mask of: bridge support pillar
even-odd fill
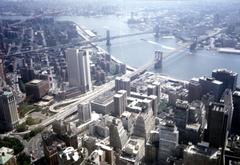
[[[159,25],[156,25],[154,29],[155,37],[158,38],[160,37],[160,29]]]
[[[109,46],[111,45],[111,39],[110,34],[110,30],[107,30],[106,33],[106,45]]]
[[[193,39],[193,42],[190,46],[190,50],[191,52],[195,50],[197,46],[198,42],[198,37],[196,35]]]
[[[161,51],[157,50],[156,52],[155,50],[155,62],[154,67],[155,69],[159,69],[162,68],[163,57],[163,53]]]

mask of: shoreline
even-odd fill
[[[126,64],[115,57],[111,54],[110,54],[104,49],[99,46],[98,45],[91,42],[90,45],[95,48],[98,50],[96,51],[100,51],[105,53],[109,55],[110,55],[112,61],[113,61],[119,64],[125,64],[127,69],[127,70],[131,71],[135,71],[137,69],[133,67],[132,67],[127,64]],[[86,31],[87,30],[91,31],[92,30],[82,28],[80,25],[74,22],[74,23],[76,27],[76,29],[79,35],[86,41],[90,41],[91,40],[87,37],[90,37]]]

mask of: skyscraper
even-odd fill
[[[232,122],[232,132],[237,133],[239,134],[240,132],[240,126],[239,128],[240,124],[240,91],[235,91],[233,94],[233,102],[234,108]]]
[[[19,119],[16,104],[16,102],[12,92],[6,91],[2,91],[0,94],[0,129],[6,131],[12,130],[18,123]]]
[[[208,93],[212,94],[214,96],[214,100],[217,101],[219,101],[222,95],[224,87],[223,89],[223,82],[216,80],[212,78],[206,77],[202,77],[199,79],[199,83],[201,84],[203,94],[202,92],[203,96],[204,95]]]
[[[130,94],[131,88],[130,83],[130,79],[128,78],[117,77],[115,80],[115,91],[118,92],[120,90],[126,90],[127,92],[128,97]]]
[[[195,100],[200,100],[202,96],[202,88],[200,84],[198,79],[194,78],[189,82],[189,93],[188,98],[189,98],[188,100],[190,103]]]
[[[110,126],[110,145],[115,149],[113,150],[120,151],[122,148],[126,143],[128,139],[127,133],[123,126],[122,121],[120,119],[114,118],[111,125]]]
[[[90,69],[89,50],[83,50],[72,48],[70,48],[66,50],[66,59],[68,67],[68,73],[69,85],[74,87],[78,87],[82,92],[85,92],[92,89],[92,88]]]
[[[231,89],[226,89],[223,95],[224,101],[224,108],[225,110],[228,114],[228,119],[227,128],[230,133],[232,123],[233,111],[233,102],[232,93]]]
[[[208,118],[208,134],[209,138],[208,142],[209,142],[211,147],[218,148],[225,148],[225,146],[227,135],[228,117],[228,112],[225,110],[224,105],[223,103],[211,103],[210,106]]]
[[[213,70],[212,75],[212,77],[219,81],[223,82],[223,86],[224,90],[227,89],[227,88],[233,90],[231,91],[235,91],[237,83],[238,74],[232,71],[230,71],[226,69],[216,69],[218,70]]]
[[[84,123],[91,120],[91,104],[89,103],[84,102],[84,103],[78,105],[78,111],[79,121],[82,123]]]
[[[176,102],[176,108],[174,110],[174,120],[176,124],[177,127],[181,129],[185,129],[186,127],[187,121],[188,123],[189,109],[189,103],[187,101],[179,100],[179,98]]]
[[[173,155],[173,151],[175,150],[178,145],[179,133],[176,126],[174,125],[172,121],[167,121],[166,123],[162,123],[160,124],[159,135],[159,147],[158,158],[159,162],[164,164],[167,160],[169,157]]]
[[[125,110],[126,110],[127,102],[127,92],[124,90],[120,90],[120,92],[114,95],[114,115],[120,117]]]

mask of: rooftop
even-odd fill
[[[209,147],[208,143],[200,143],[197,145],[192,145],[188,146],[185,150],[185,152],[188,152],[190,154],[199,154],[203,156],[209,157],[211,159],[217,159],[219,154],[220,154],[220,151],[216,149],[212,148]]]
[[[13,155],[8,152],[12,150],[12,149],[4,147],[3,146],[0,150],[0,164],[5,164],[15,155]]]
[[[68,147],[64,150],[63,150],[62,154],[61,152],[59,156],[63,159],[64,158],[67,160],[72,160],[76,162],[77,161],[81,158],[80,157],[77,151],[72,147]]]
[[[124,154],[122,155],[125,157],[132,157],[130,158],[137,156],[138,153],[144,145],[144,139],[142,138],[133,137],[129,138],[129,139],[125,145],[122,150],[123,150]]]
[[[213,70],[213,73],[223,73],[228,74],[233,76],[237,76],[237,73],[230,70],[228,70],[225,68],[220,68],[222,69],[217,69]]]
[[[213,79],[215,78],[209,77],[204,76],[199,78],[201,79],[199,80],[211,82],[215,84],[219,85],[223,84],[223,82]]]
[[[111,91],[107,91],[109,92],[106,92],[99,96],[91,102],[94,102],[92,103],[103,104],[107,104],[109,102],[113,100],[113,95],[114,97],[115,92]]]
[[[29,82],[29,83],[33,84],[37,84],[41,82],[42,80],[35,79]]]
[[[224,106],[224,104],[220,103],[212,103],[213,107],[212,110],[215,111],[224,112],[225,111]]]
[[[236,96],[240,96],[240,91],[234,91],[233,95]]]

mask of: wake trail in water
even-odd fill
[[[164,45],[161,44],[154,41],[142,39],[142,40],[147,42],[151,44],[160,46],[165,49],[170,50],[175,50],[175,48]]]

